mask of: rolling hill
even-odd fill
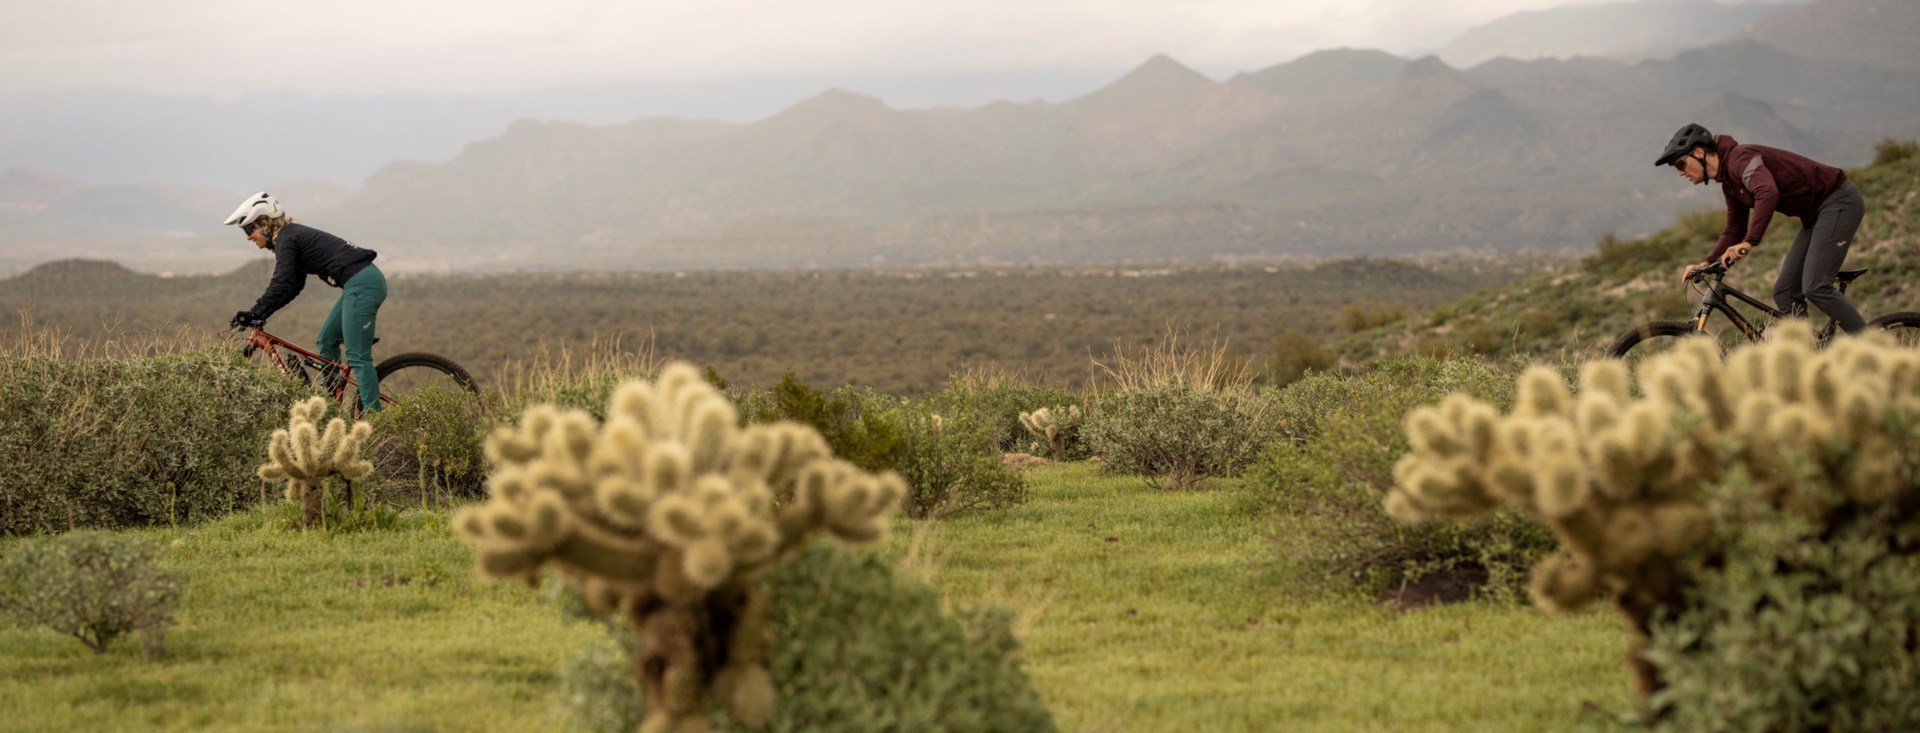
[[[1674,226],[1638,240],[1602,239],[1594,253],[1575,265],[1477,293],[1434,311],[1430,316],[1355,334],[1340,344],[1342,356],[1356,363],[1406,351],[1465,351],[1497,356],[1590,358],[1599,355],[1612,339],[1633,326],[1652,320],[1686,320],[1696,309],[1699,298],[1682,288],[1677,276],[1683,264],[1697,261],[1710,250],[1725,220],[1722,210],[1705,209],[1682,216]],[[1920,311],[1920,154],[1848,171],[1867,201],[1867,213],[1845,267],[1871,269],[1849,288],[1849,297],[1868,319],[1896,311]],[[1749,261],[1728,274],[1727,282],[1768,303],[1781,256],[1799,229],[1797,220],[1780,218]],[[1733,328],[1717,314],[1708,323],[1716,333]],[[1740,307],[1752,321],[1761,315],[1752,309]],[[1814,322],[1822,325],[1827,319],[1816,312]],[[1734,340],[1738,332],[1719,334]]]

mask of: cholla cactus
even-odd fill
[[[365,478],[372,473],[373,465],[360,457],[360,448],[372,430],[369,424],[358,421],[349,427],[345,420],[337,417],[328,422],[323,433],[315,424],[326,412],[327,402],[319,397],[313,397],[292,405],[288,427],[272,432],[268,444],[268,461],[257,469],[258,477],[271,481],[286,481],[286,499],[301,506],[303,524],[310,526],[318,520],[323,512],[325,481],[336,476],[350,483]]]
[[[1556,372],[1535,366],[1521,376],[1510,415],[1462,394],[1408,414],[1407,429],[1413,450],[1395,465],[1396,485],[1385,501],[1389,513],[1404,520],[1467,520],[1501,509],[1518,512],[1550,528],[1564,549],[1535,567],[1530,595],[1547,610],[1575,610],[1605,596],[1613,599],[1643,638],[1654,618],[1681,605],[1693,562],[1712,557],[1709,507],[1700,489],[1730,471],[1742,470],[1756,486],[1762,499],[1821,528],[1852,512],[1886,507],[1917,515],[1903,518],[1905,531],[1920,538],[1912,446],[1896,445],[1899,421],[1920,418],[1920,354],[1873,338],[1842,338],[1824,351],[1814,351],[1806,325],[1782,323],[1769,343],[1739,347],[1723,361],[1710,339],[1694,339],[1644,364],[1637,376],[1643,396],[1635,397],[1627,365],[1610,359],[1581,367],[1578,395],[1569,392]],[[1660,682],[1636,652],[1631,659],[1643,693],[1657,689]],[[1847,499],[1838,505],[1815,484],[1839,488]]]
[[[1070,435],[1077,431],[1081,421],[1082,415],[1077,405],[1069,405],[1056,412],[1053,408],[1043,407],[1031,412],[1023,412],[1019,414],[1020,423],[1034,436],[1044,441],[1048,447],[1049,455],[1055,459],[1062,459],[1066,454],[1066,444]]]
[[[676,362],[655,382],[627,382],[612,397],[604,426],[584,413],[543,406],[529,409],[516,428],[495,430],[485,448],[495,469],[489,478],[490,501],[457,514],[454,526],[477,547],[477,564],[485,577],[533,580],[541,567],[552,567],[599,612],[619,612],[641,636],[645,647],[637,669],[649,709],[643,732],[707,730],[706,701],[716,696],[743,722],[759,726],[771,716],[774,691],[766,666],[768,598],[757,573],[818,532],[856,543],[881,538],[907,487],[896,473],[870,474],[832,456],[826,441],[813,428],[790,422],[739,427],[736,408],[691,365]]]

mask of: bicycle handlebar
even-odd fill
[[[1697,282],[1709,277],[1721,276],[1727,273],[1728,269],[1724,262],[1716,261],[1704,267],[1693,271],[1687,280],[1690,282]]]

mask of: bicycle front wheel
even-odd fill
[[[409,352],[390,357],[376,366],[381,394],[398,401],[426,391],[435,390],[450,393],[465,392],[471,394],[479,393],[476,382],[465,369],[450,359],[436,354],[421,352]]]
[[[1630,355],[1637,359],[1643,358],[1657,352],[1669,350],[1683,338],[1701,336],[1692,323],[1679,321],[1653,321],[1635,327],[1623,333],[1608,346],[1608,356],[1624,359]]]

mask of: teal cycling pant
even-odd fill
[[[358,387],[360,404],[363,411],[376,411],[380,408],[378,379],[372,356],[372,346],[376,336],[376,319],[378,311],[387,296],[387,283],[382,272],[374,265],[369,264],[351,277],[342,286],[343,292],[320,328],[316,340],[318,354],[330,361],[340,361],[340,349],[344,342],[346,354],[345,360],[352,372]]]

